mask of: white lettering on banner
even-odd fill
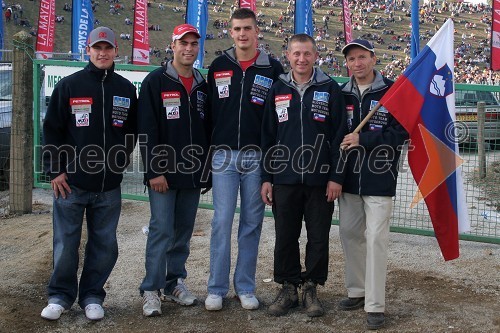
[[[87,43],[88,29],[89,19],[88,21],[89,16],[87,8],[82,8],[81,14],[79,22],[78,43],[78,49],[85,49]]]
[[[145,38],[145,34],[146,18],[145,5],[144,1],[136,1],[135,4],[135,23],[136,27],[134,35],[134,40],[142,44],[146,43]],[[139,29],[136,28],[141,28]]]
[[[50,21],[53,16],[55,15],[54,4],[51,0],[43,0],[40,4],[39,17],[38,29],[37,38],[37,50],[44,50],[53,43],[53,22]]]

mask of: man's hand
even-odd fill
[[[350,133],[345,136],[341,144],[340,145],[341,149],[345,150],[348,149],[358,146],[359,146],[359,134],[357,133]]]
[[[161,193],[167,193],[165,192],[169,189],[167,181],[164,175],[160,175],[162,176],[159,176],[149,180],[150,188],[154,191]]]
[[[264,203],[271,206],[273,204],[272,197],[272,184],[269,182],[265,182],[262,184],[261,191],[261,197]]]
[[[332,202],[340,196],[342,189],[342,185],[339,184],[332,181],[329,181],[327,185],[326,192],[327,202]]]
[[[59,194],[61,195],[63,199],[66,199],[66,191],[68,194],[72,192],[71,191],[69,184],[67,182],[67,175],[66,173],[62,173],[51,181],[51,185],[56,199],[59,198]]]

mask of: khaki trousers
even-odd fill
[[[348,293],[348,297],[365,297],[365,312],[385,312],[385,291],[387,264],[387,255],[390,221],[393,205],[392,197],[378,196],[365,196],[343,193],[339,199],[340,224],[339,231],[345,258],[345,283]]]

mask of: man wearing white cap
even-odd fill
[[[393,203],[392,198],[395,194],[398,174],[398,165],[401,149],[408,137],[407,132],[385,108],[381,107],[358,133],[347,134],[340,145],[345,147],[344,166],[345,175],[342,194],[339,199],[340,221],[339,231],[345,257],[345,281],[348,297],[339,303],[340,310],[354,310],[362,308],[367,312],[367,329],[377,329],[385,325],[385,288],[390,217],[392,212]],[[363,39],[355,39],[342,49],[348,68],[352,74],[350,81],[341,86],[346,108],[349,131],[352,132],[378,102],[393,83],[374,69],[377,60],[372,43]]]
[[[194,226],[201,187],[207,187],[207,179],[203,179],[203,172],[209,147],[210,119],[207,107],[207,84],[198,70],[192,68],[198,54],[200,36],[194,25],[182,24],[174,28],[171,45],[174,55],[173,60],[149,74],[142,83],[139,99],[139,109],[138,126],[141,137],[141,153],[146,170],[144,182],[148,187],[151,215],[146,250],[146,274],[140,288],[143,299],[143,315],[147,317],[161,315],[160,289],[163,289],[165,299],[185,306],[197,304],[197,298],[190,293],[184,282],[187,276],[185,264],[189,254],[189,245]],[[142,142],[142,137],[146,137],[148,142]]]
[[[70,309],[78,296],[78,303],[90,320],[101,320],[104,315],[102,304],[106,295],[103,287],[115,264],[118,256],[116,231],[121,209],[121,195],[120,184],[123,178],[122,174],[129,162],[129,157],[135,146],[137,106],[136,90],[130,81],[114,72],[114,60],[117,54],[115,33],[108,28],[100,27],[90,33],[86,50],[91,60],[85,68],[63,79],[56,85],[52,94],[43,126],[44,141],[43,154],[44,171],[50,178],[53,191],[53,272],[48,285],[48,304],[40,314],[46,320],[57,320],[63,312]],[[79,284],[77,274],[79,266],[79,250],[84,214],[87,222],[87,239],[84,262]]]

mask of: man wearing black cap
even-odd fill
[[[187,288],[184,282],[187,275],[185,264],[189,255],[189,245],[193,230],[200,196],[200,188],[205,186],[202,176],[209,146],[210,120],[207,108],[207,84],[199,71],[193,68],[199,49],[199,33],[194,26],[187,24],[180,24],[173,29],[172,40],[173,60],[152,72],[142,82],[139,100],[138,130],[141,135],[140,143],[143,162],[146,169],[144,182],[148,186],[151,215],[146,250],[146,274],[140,287],[143,298],[143,315],[148,317],[162,314],[159,290],[163,289],[166,299],[185,306],[197,304],[197,299]],[[142,143],[142,134],[147,138],[147,142]]]
[[[109,28],[100,27],[90,32],[86,50],[91,60],[85,68],[63,79],[56,85],[52,94],[43,126],[44,141],[43,154],[44,170],[50,178],[54,194],[53,211],[53,272],[48,285],[48,304],[40,314],[46,320],[57,320],[63,312],[70,309],[78,295],[78,303],[90,320],[101,320],[105,314],[102,305],[106,294],[103,287],[116,262],[118,254],[116,231],[121,209],[121,194],[120,185],[123,171],[129,162],[129,156],[135,146],[137,106],[136,90],[131,82],[114,72],[114,60],[117,54],[115,34]],[[79,263],[79,250],[84,214],[87,222],[87,239],[84,262],[79,285],[77,279]]]
[[[359,133],[351,133],[345,136],[341,145],[344,149],[342,166],[345,173],[342,193],[339,199],[340,219],[340,236],[344,252],[346,265],[345,272],[345,283],[348,293],[348,298],[341,301],[338,307],[342,310],[355,310],[363,307],[367,313],[367,329],[377,329],[385,325],[385,291],[389,226],[393,203],[392,198],[395,194],[397,178],[399,156],[408,134],[390,113],[381,106]],[[346,108],[349,132],[353,131],[391,86],[393,82],[384,77],[375,68],[376,58],[373,46],[367,40],[355,39],[344,47],[342,51],[346,59],[347,66],[352,75],[350,81],[341,86]]]

